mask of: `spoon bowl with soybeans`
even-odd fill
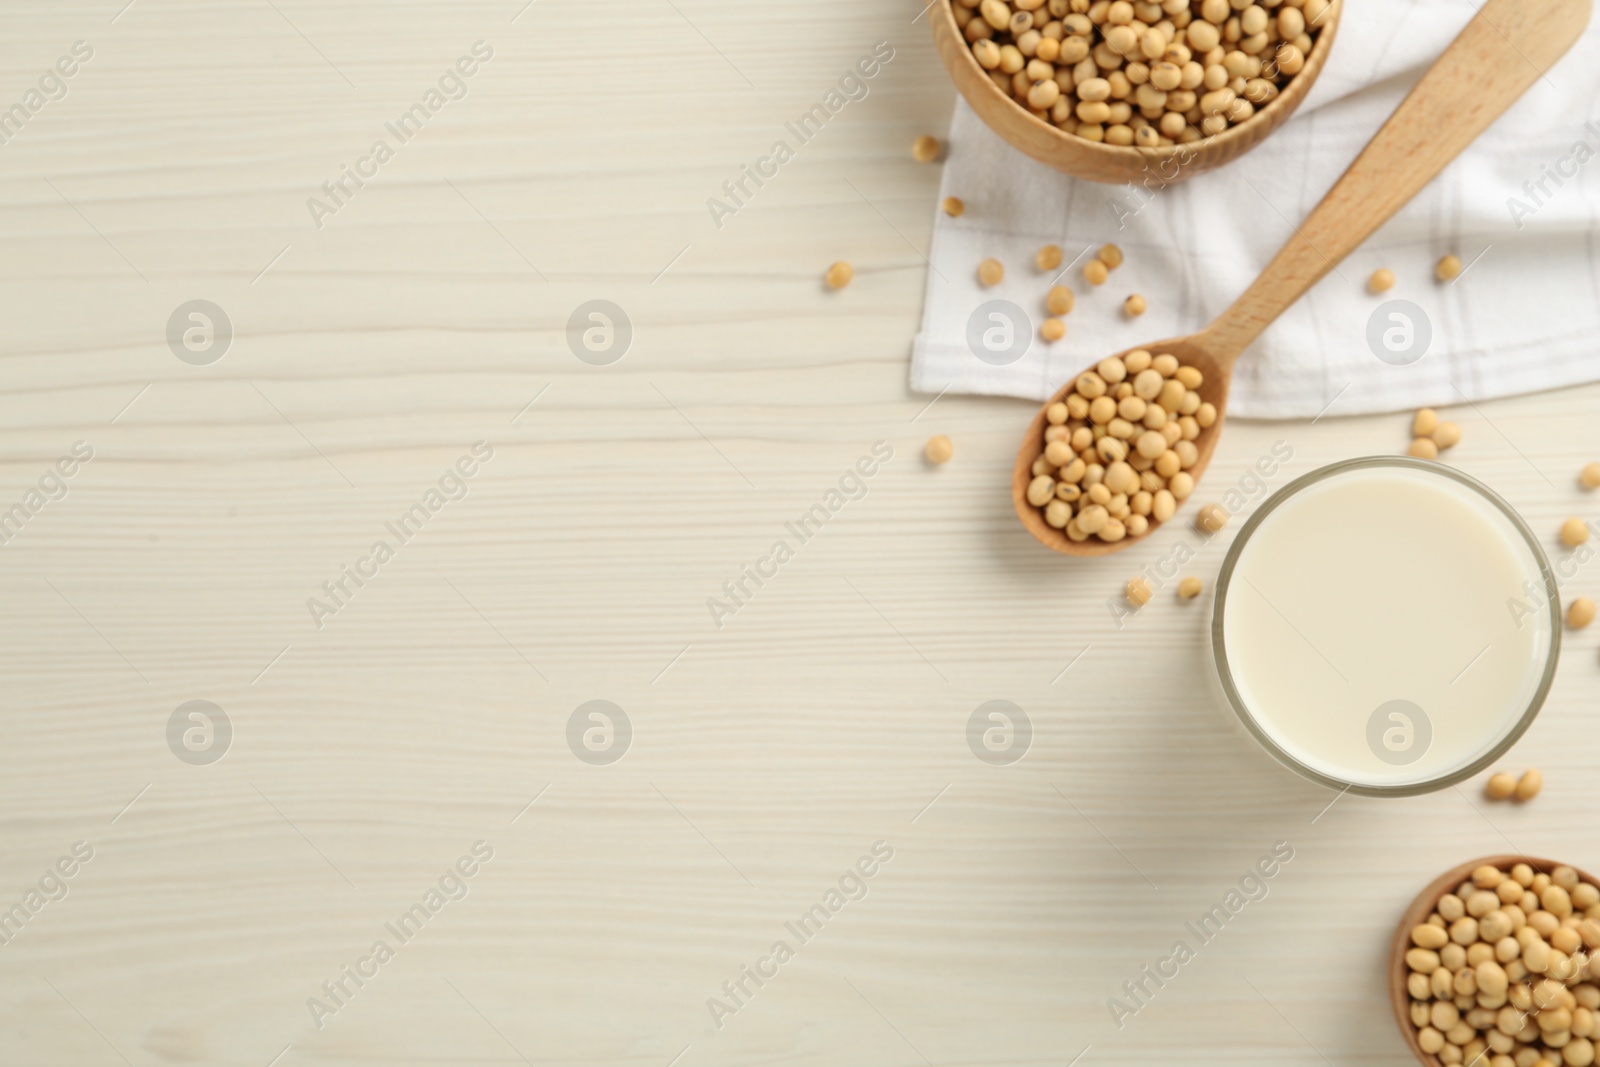
[[[1099,557],[1140,541],[1179,510],[1207,469],[1226,419],[1231,374],[1236,360],[1277,318],[1443,170],[1577,41],[1589,21],[1592,0],[1487,0],[1253,284],[1214,321],[1196,334],[1131,349],[1066,382],[1035,416],[1019,449],[1013,477],[1013,504],[1024,526],[1046,546],[1067,555]],[[1140,418],[1128,418],[1121,406],[1131,398],[1144,403],[1128,405]]]

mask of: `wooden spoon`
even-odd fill
[[[1231,374],[1236,359],[1273,321],[1413,197],[1515,101],[1580,37],[1590,18],[1591,0],[1487,0],[1261,275],[1230,308],[1197,335],[1137,346],[1157,354],[1170,353],[1203,373],[1202,398],[1217,408],[1218,420],[1195,440],[1199,456],[1188,472],[1198,481],[1209,463],[1224,423]],[[1109,544],[1093,537],[1079,544],[1045,522],[1042,512],[1025,499],[1033,464],[1043,451],[1044,406],[1031,423],[1019,450],[1013,477],[1014,507],[1022,522],[1038,540],[1060,553],[1096,557],[1124,549],[1150,533]],[[1062,400],[1075,384],[1070,380],[1046,403]]]

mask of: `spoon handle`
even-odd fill
[[[1533,85],[1580,37],[1590,18],[1591,0],[1487,0],[1255,282],[1229,309],[1193,339],[1219,360],[1230,364],[1272,322],[1412,198]]]

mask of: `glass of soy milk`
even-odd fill
[[[1293,481],[1265,502],[1240,531],[1225,560],[1215,592],[1210,639],[1221,697],[1265,750],[1297,773],[1330,787],[1368,795],[1403,796],[1433,791],[1467,779],[1501,756],[1530,726],[1547,696],[1560,652],[1560,603],[1554,574],[1533,533],[1507,503],[1478,481],[1439,463],[1406,457],[1369,457],[1332,464]]]

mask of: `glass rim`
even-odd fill
[[[1224,699],[1240,722],[1263,749],[1280,763],[1305,778],[1332,789],[1368,796],[1399,797],[1422,795],[1455,785],[1479,773],[1509,750],[1532,725],[1547,698],[1557,670],[1561,648],[1562,622],[1559,588],[1554,571],[1535,534],[1519,514],[1499,494],[1475,478],[1443,463],[1406,456],[1367,456],[1335,462],[1299,476],[1272,495],[1250,516],[1229,548],[1219,573],[1213,604],[1210,633],[1212,662]],[[1531,552],[1544,581],[1551,638],[1544,669],[1535,690],[1518,720],[1491,748],[1473,761],[1448,773],[1422,781],[1391,786],[1369,785],[1344,781],[1310,767],[1278,745],[1259,724],[1239,692],[1229,667],[1223,623],[1232,576],[1240,557],[1256,530],[1280,505],[1310,487],[1347,471],[1381,467],[1412,469],[1452,479],[1477,494],[1510,522]]]

